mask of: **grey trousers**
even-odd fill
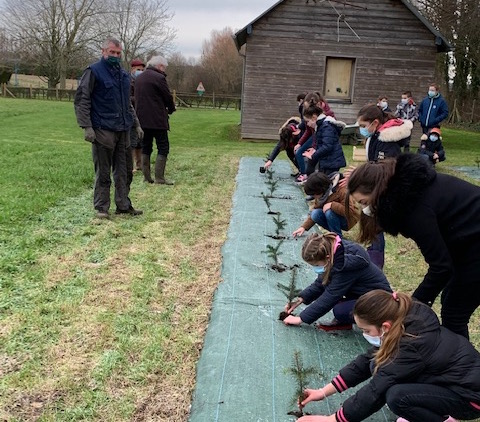
[[[127,172],[126,151],[129,144],[129,131],[115,132],[99,129],[95,129],[96,139],[92,145],[92,154],[95,172],[95,177],[94,196],[93,200],[95,210],[103,212],[107,212],[110,207],[110,197],[111,175],[112,172],[115,186],[115,193],[114,198],[117,209],[122,210],[126,210],[130,208],[131,204],[128,197],[127,184]]]

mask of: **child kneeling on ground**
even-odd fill
[[[318,324],[317,328],[327,331],[351,329],[354,321],[352,311],[357,299],[366,292],[377,289],[381,289],[392,292],[389,283],[382,271],[371,262],[367,253],[362,246],[354,242],[341,239],[336,233],[328,232],[324,234],[314,233],[308,236],[302,247],[302,258],[312,266],[317,278],[311,285],[298,294],[298,298],[290,307],[286,305],[285,310],[289,315],[282,321],[287,325],[298,325],[302,323],[311,324],[331,310],[335,317],[333,321]],[[301,303],[310,305],[297,316],[290,315]]]
[[[357,299],[353,312],[356,324],[363,332],[364,338],[375,346],[345,366],[331,382],[319,390],[305,389],[301,407],[312,401],[319,401],[337,392],[342,392],[365,381],[371,379],[352,396],[344,401],[342,407],[334,414],[327,416],[302,416],[297,422],[347,422],[362,421],[386,405],[399,417],[396,422],[455,422],[456,418],[464,420],[480,418],[480,354],[467,339],[441,326],[437,316],[430,307],[414,300],[406,294],[374,290]]]
[[[422,135],[421,142],[418,152],[423,157],[428,160],[434,165],[439,162],[445,161],[446,157],[442,142],[441,134],[441,130],[438,128],[432,128],[428,135]]]
[[[347,194],[347,190],[345,186],[340,186],[339,182],[341,178],[341,173],[333,173],[329,175],[319,172],[315,172],[310,175],[305,183],[304,188],[305,194],[313,196],[315,201],[313,207],[308,217],[302,225],[292,233],[292,237],[302,236],[304,232],[309,230],[317,223],[326,230],[337,234],[342,238],[342,230],[348,231],[357,223],[359,216],[356,209],[355,201],[349,199],[350,212],[346,215],[345,201]]]

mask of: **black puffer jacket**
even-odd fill
[[[341,413],[342,419],[351,422],[362,421],[385,404],[385,395],[388,389],[395,385],[405,383],[415,383],[434,384],[448,388],[467,400],[476,404],[480,404],[480,354],[466,338],[456,334],[441,326],[435,313],[427,306],[415,301],[405,320],[405,331],[414,337],[404,336],[400,342],[398,351],[391,363],[381,366],[372,377],[371,370],[372,355],[375,349],[359,356],[347,366],[340,370],[339,375],[332,380],[333,385],[340,392],[355,386],[371,377],[370,382],[364,386],[354,395],[345,401],[342,408],[336,413]]]
[[[311,324],[332,309],[344,296],[350,299],[354,299],[372,290],[380,289],[392,292],[387,279],[381,270],[371,262],[367,253],[362,246],[347,240],[342,240],[342,244],[337,250],[334,256],[334,264],[330,273],[330,281],[327,286],[323,286],[321,276],[313,283],[308,287],[302,291],[299,295],[307,305],[313,303],[300,313],[300,317],[304,323]]]
[[[430,164],[417,154],[402,154],[397,159],[395,174],[389,181],[386,192],[380,197],[377,209],[378,222],[384,231],[393,235],[400,234],[415,241],[429,266],[429,269],[422,282],[413,295],[424,303],[433,302],[445,285],[454,280],[455,267],[480,262],[480,187],[449,175],[437,174]]]

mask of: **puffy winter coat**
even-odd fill
[[[367,139],[366,146],[368,161],[375,161],[390,157],[397,157],[401,152],[402,141],[410,136],[413,128],[413,123],[409,120],[395,119],[391,119],[381,126],[371,137]]]
[[[413,336],[404,335],[400,342],[398,351],[391,362],[379,367],[376,373],[372,376],[372,363],[374,348],[359,356],[348,365],[344,367],[331,382],[340,393],[355,386],[371,377],[370,381],[344,402],[342,407],[337,413],[337,420],[352,422],[362,421],[385,404],[385,395],[389,388],[397,384],[408,383],[434,384],[448,388],[475,405],[480,407],[480,354],[467,339],[440,326],[439,320],[433,310],[426,305],[414,302],[404,322],[405,332]]]
[[[320,169],[339,169],[346,166],[346,162],[342,147],[339,138],[342,131],[346,125],[343,121],[338,121],[329,116],[321,115],[317,121],[316,130],[314,134],[314,139],[312,147],[316,150],[311,159],[313,165],[318,162]]]
[[[345,296],[350,299],[357,298],[369,291],[377,289],[391,291],[390,285],[382,271],[375,265],[371,262],[367,253],[362,246],[350,241],[343,239],[340,246],[335,253],[334,258],[334,263],[330,273],[330,281],[325,287],[322,283],[322,277],[320,276],[308,287],[299,294],[305,304],[310,305],[300,313],[300,317],[304,323],[310,324],[328,312]]]
[[[395,172],[391,178],[384,194],[380,196],[377,206],[378,223],[384,231],[395,236],[399,234],[416,242],[429,268],[422,282],[413,294],[424,303],[433,302],[443,288],[450,282],[455,282],[455,273],[464,266],[478,264],[477,269],[480,276],[480,187],[474,185],[453,176],[439,173],[423,158],[416,154],[402,154],[397,158]]]

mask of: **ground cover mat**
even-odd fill
[[[301,259],[301,248],[306,236],[296,239],[290,235],[307,217],[308,207],[303,190],[295,184],[290,163],[285,160],[276,160],[270,173],[263,173],[259,171],[264,162],[261,158],[244,157],[240,162],[227,239],[222,249],[222,268],[221,279],[215,294],[209,323],[202,352],[197,367],[197,377],[189,421],[194,422],[268,422],[296,421],[297,417],[289,413],[298,410],[296,403],[298,384],[295,371],[305,371],[309,388],[319,388],[331,381],[340,368],[369,346],[359,331],[324,332],[316,329],[314,325],[286,326],[278,319],[287,302],[284,286],[288,287],[293,277],[298,289],[303,289],[313,282],[316,276],[314,270]],[[336,394],[323,401],[308,404],[304,410],[308,414],[333,414],[356,389],[352,389],[340,394]],[[395,421],[395,416],[385,407],[366,421]],[[327,314],[320,320],[329,320],[333,315]],[[300,306],[295,313],[304,308]]]

